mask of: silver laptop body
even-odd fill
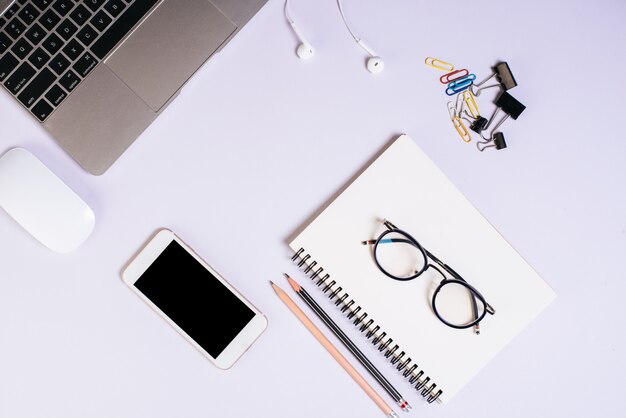
[[[0,83],[14,97],[48,130],[65,151],[90,173],[97,175],[103,174],[167,106],[193,74],[214,54],[218,52],[261,8],[268,0],[0,0]]]

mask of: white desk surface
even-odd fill
[[[344,29],[334,1],[292,1],[292,14],[318,52],[311,62],[298,61],[294,53],[297,42],[284,19],[281,0],[272,0],[223,52],[202,69],[167,110],[103,177],[93,177],[77,166],[8,94],[0,94],[0,152],[19,145],[35,153],[90,204],[98,217],[94,234],[77,252],[62,256],[46,250],[4,214],[0,219],[0,417],[325,417],[383,417],[375,406],[274,295],[268,283],[287,271],[302,279],[288,258],[287,238],[390,139],[407,132],[558,293],[556,301],[446,406],[428,405],[361,339],[361,345],[414,407],[413,417],[621,416],[626,408],[623,385],[626,368],[626,263],[625,73],[626,5],[623,1],[446,2],[345,0],[346,11],[355,31],[386,60],[386,71],[374,77],[364,69],[365,56]],[[153,313],[119,279],[121,268],[146,239],[160,227],[172,228],[269,316],[269,329],[231,371],[219,371]],[[482,153],[462,142],[450,124],[439,72],[423,64],[427,55],[468,67],[482,79],[499,59],[508,61],[519,84],[511,93],[528,107],[522,117],[503,126],[509,149]]]

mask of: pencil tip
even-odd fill
[[[286,277],[289,283],[294,290],[295,291],[298,293],[302,289],[300,285],[293,279],[287,275],[286,276]]]
[[[272,286],[274,285],[273,281],[269,280],[271,281],[269,281]]]
[[[286,273],[283,273],[284,277],[288,279],[291,277]]]

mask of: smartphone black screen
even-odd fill
[[[135,287],[140,291],[215,359],[250,321],[256,314],[239,299],[210,272],[206,269],[176,241],[172,241],[135,283]]]

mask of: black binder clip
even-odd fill
[[[487,119],[479,115],[475,117],[467,112],[467,110],[462,110],[461,118],[468,122],[471,130],[479,134],[484,130],[488,123]]]
[[[459,116],[470,124],[470,129],[480,134],[487,124],[488,120],[480,115],[480,112],[474,95],[471,91],[467,90],[464,93],[461,101],[461,95],[457,95],[457,101],[456,99],[455,109],[459,109],[459,101],[461,105],[458,114]]]
[[[488,123],[488,120],[485,118],[481,116],[480,116],[472,122],[470,126],[470,129],[479,134],[483,131]]]
[[[496,106],[508,115],[503,119],[505,119],[509,116],[516,120],[523,111],[525,110],[526,106],[524,105],[507,92],[505,91],[499,96],[495,102]]]
[[[505,90],[498,98],[495,103],[497,107],[488,123],[484,126],[483,131],[487,130],[491,125],[500,111],[503,111],[505,114],[493,128],[490,132],[489,137],[485,137],[481,132],[481,137],[486,141],[477,142],[477,149],[482,152],[487,148],[494,147],[498,150],[506,148],[506,143],[504,139],[504,135],[500,132],[494,132],[510,117],[515,120],[519,117],[526,107],[507,92]]]
[[[502,132],[497,132],[493,134],[493,140],[489,141],[482,142],[478,142],[477,145],[478,148],[481,152],[488,148],[493,147],[497,148],[495,150],[500,150],[506,148],[507,146]]]
[[[470,86],[471,91],[474,95],[478,96],[482,90],[494,87],[502,87],[506,91],[511,89],[517,86],[517,83],[509,67],[507,62],[501,62],[494,67],[494,71],[489,77],[477,84]],[[497,83],[485,86],[483,85],[494,77],[496,77]]]

